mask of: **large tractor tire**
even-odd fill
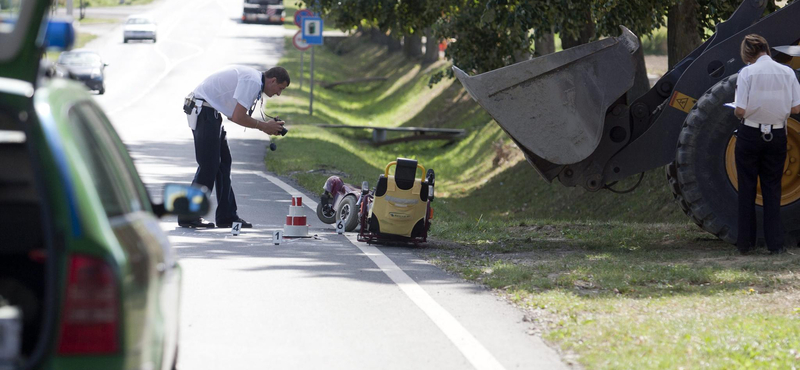
[[[685,200],[678,181],[677,174],[677,163],[672,162],[665,167],[665,174],[671,191],[675,200],[678,204],[683,212],[695,222],[698,226],[702,226],[702,221],[694,217],[692,213],[689,205]]]
[[[667,167],[667,176],[674,194],[684,210],[701,228],[729,243],[735,244],[738,233],[738,199],[734,149],[736,140],[733,135],[740,122],[733,114],[733,109],[722,104],[734,101],[737,73],[717,83],[700,98],[685,120],[678,141],[673,175]],[[782,182],[781,214],[787,245],[796,245],[800,232],[800,180],[800,124],[795,116],[788,120],[788,152]],[[761,195],[760,188],[757,198],[757,210],[759,243],[763,243]],[[677,180],[674,185],[671,180]]]

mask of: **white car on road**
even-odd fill
[[[144,15],[131,15],[126,21],[123,27],[123,42],[127,44],[129,40],[152,40],[155,44],[157,36],[157,26],[151,17]]]

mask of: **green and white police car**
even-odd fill
[[[122,141],[83,85],[64,79],[48,78],[39,62],[47,46],[68,49],[75,35],[70,22],[47,20],[52,0],[0,0],[0,369],[107,369],[173,369],[177,357],[181,271],[175,255],[157,220],[165,214],[203,215],[209,210],[208,190],[187,185],[165,185],[162,203],[153,204]]]

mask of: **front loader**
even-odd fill
[[[453,66],[455,74],[470,95],[488,112],[524,153],[529,163],[549,182],[556,178],[565,186],[580,186],[590,191],[608,189],[621,179],[663,166],[672,192],[685,213],[703,229],[730,243],[735,243],[737,236],[737,185],[734,155],[735,139],[734,132],[739,123],[732,109],[722,104],[734,101],[737,72],[744,66],[738,50],[745,35],[755,33],[765,37],[773,48],[773,58],[796,69],[800,66],[799,52],[800,30],[795,24],[800,18],[800,2],[793,2],[762,19],[767,0],[744,0],[728,20],[717,25],[716,33],[661,77],[648,92],[634,100],[628,97],[636,72],[635,53],[640,46],[637,37],[623,26],[621,36],[604,39],[473,76]],[[800,237],[800,115],[788,118],[788,151],[782,183],[781,215],[786,232],[787,243],[797,244]],[[759,188],[757,216],[761,219],[761,197]]]

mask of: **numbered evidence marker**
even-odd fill
[[[274,245],[280,245],[282,240],[283,235],[283,231],[279,230],[280,231],[275,231],[273,234],[273,239]]]
[[[344,221],[342,220],[338,220],[336,224],[336,230],[337,234],[343,234],[345,228]]]
[[[240,222],[233,222],[231,232],[233,236],[239,235],[241,228],[242,223]]]

